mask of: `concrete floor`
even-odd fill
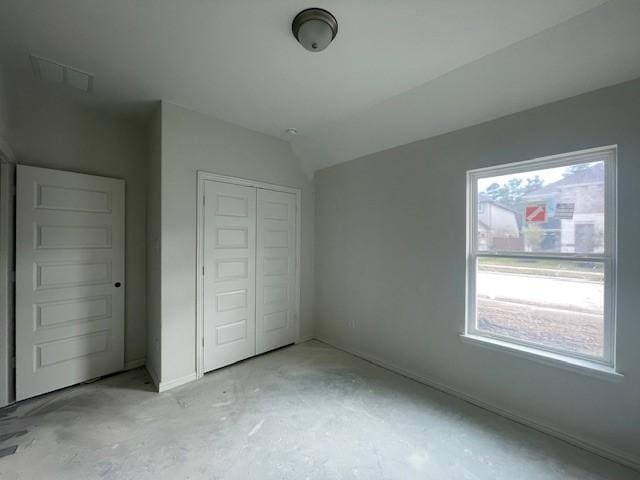
[[[13,480],[34,479],[169,479],[173,480],[194,479],[435,479],[545,480],[640,479],[640,474],[587,452],[375,366],[316,341],[269,353],[208,375],[204,379],[162,394],[154,393],[145,369],[139,369],[34,399],[0,411],[0,449],[18,445],[17,451],[0,458],[0,478]]]

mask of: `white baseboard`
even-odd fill
[[[580,448],[636,470],[640,470],[640,460],[592,441],[588,441],[563,432],[511,411],[492,405],[477,398],[429,378],[415,373],[386,361],[381,360],[376,357],[317,335],[315,335],[315,339],[325,343],[333,347],[416,381],[443,392],[452,395],[484,409],[559,439]]]
[[[197,380],[197,374],[195,372],[191,373],[191,374],[171,380],[167,381],[163,381],[159,382],[158,387],[158,392],[163,392],[180,386],[193,381]]]
[[[137,368],[145,365],[146,358],[141,358],[139,359],[133,360],[126,362],[125,361],[124,369],[125,371]]]
[[[295,343],[295,344],[299,344],[304,343],[308,341],[313,340],[315,337],[312,335],[301,338],[299,338]]]

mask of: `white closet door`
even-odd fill
[[[124,222],[124,180],[24,166],[17,166],[16,226],[16,399],[20,400],[120,370],[124,367],[124,250],[125,239]]]
[[[203,310],[204,322],[204,371],[209,371],[255,355],[255,289],[256,221],[256,188],[205,180],[204,233],[204,264],[205,268],[203,290],[204,306]]]
[[[295,342],[297,335],[296,300],[296,196],[293,194],[262,189],[258,189],[257,246],[256,339],[256,353],[262,353]]]

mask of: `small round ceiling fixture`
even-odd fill
[[[297,14],[292,23],[292,30],[293,34],[300,44],[306,49],[312,52],[319,52],[325,49],[332,41],[336,37],[338,30],[338,24],[336,18],[329,12],[323,9],[317,8],[310,8],[304,10]]]

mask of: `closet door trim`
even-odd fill
[[[204,375],[204,317],[203,313],[204,295],[204,222],[205,181],[213,181],[231,184],[294,194],[296,198],[296,231],[295,300],[296,343],[300,341],[300,273],[301,229],[301,189],[278,185],[246,179],[221,175],[204,171],[197,171],[197,211],[196,240],[197,259],[196,278],[197,282],[196,299],[196,372],[198,379]]]

